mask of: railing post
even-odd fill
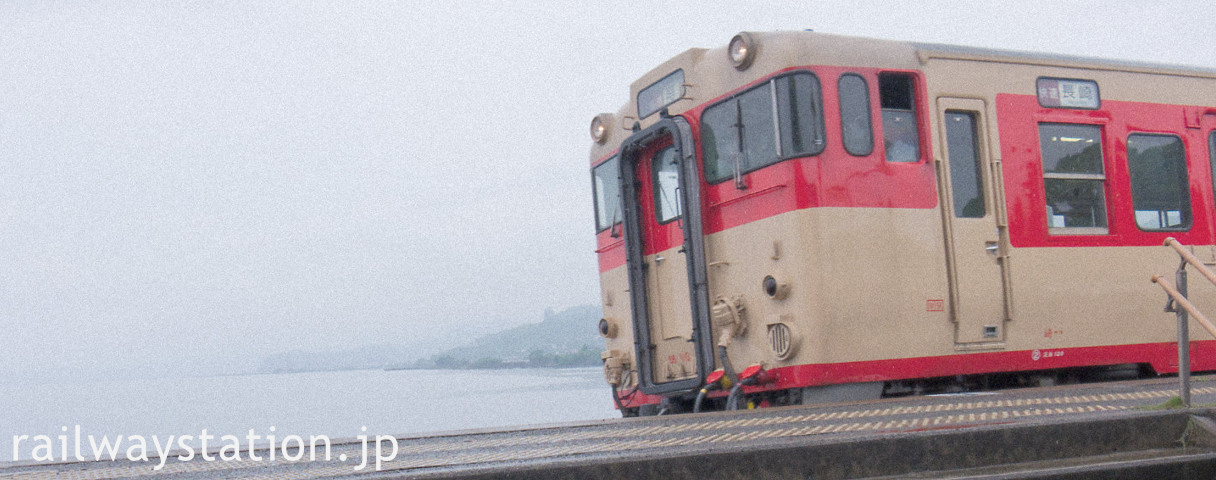
[[[1178,326],[1178,346],[1180,390],[1180,399],[1184,408],[1190,408],[1191,404],[1189,347],[1188,317],[1186,309],[1175,307]],[[1186,270],[1187,262],[1183,259],[1176,273],[1176,288],[1184,299],[1187,295],[1187,274]]]
[[[1179,396],[1184,406],[1189,408],[1191,399],[1190,382],[1188,315],[1194,318],[1209,334],[1216,337],[1216,325],[1212,322],[1187,299],[1187,275],[1186,268],[1188,264],[1194,267],[1203,276],[1216,286],[1216,273],[1211,270],[1183,245],[1171,236],[1164,241],[1164,245],[1172,247],[1178,254],[1181,260],[1176,274],[1177,289],[1170,285],[1168,281],[1157,275],[1152,275],[1152,281],[1160,285],[1169,297],[1165,311],[1176,313],[1179,332],[1178,336],[1180,392]]]

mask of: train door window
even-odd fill
[[[680,207],[678,202],[679,168],[674,148],[668,147],[654,156],[651,161],[652,181],[654,188],[656,220],[660,223],[665,223],[680,217]]]
[[[605,230],[620,222],[621,218],[620,214],[621,208],[619,174],[619,159],[614,156],[593,169],[593,186],[594,192],[597,232]]]
[[[1133,206],[1136,224],[1142,230],[1154,231],[1169,230],[1175,231],[1189,229],[1191,222],[1191,213],[1185,151],[1181,138],[1173,135],[1151,134],[1131,134],[1127,141],[1128,162]]]
[[[1042,123],[1039,127],[1048,227],[1051,234],[1107,234],[1108,230],[1105,189],[1104,158],[1102,148],[1102,133],[1100,127],[1092,125]]]
[[[883,73],[878,76],[885,157],[889,162],[916,162],[920,159],[919,136],[915,114],[913,80],[910,75],[895,73]]]
[[[842,128],[842,141],[847,152],[855,156],[866,156],[873,152],[873,139],[868,86],[864,78],[856,74],[844,74],[839,78],[838,83]]]
[[[976,115],[971,112],[947,111],[945,115],[947,142],[947,147],[949,154],[949,166],[955,216],[962,218],[981,218],[985,216],[985,201],[983,193],[980,158],[976,133]]]

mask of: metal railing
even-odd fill
[[[1169,297],[1164,311],[1176,313],[1178,332],[1180,398],[1184,407],[1190,408],[1190,374],[1188,316],[1194,317],[1197,322],[1214,337],[1216,337],[1216,326],[1187,299],[1187,264],[1191,265],[1201,274],[1216,286],[1216,274],[1209,269],[1182,244],[1171,237],[1165,240],[1164,245],[1172,247],[1180,256],[1180,262],[1176,274],[1176,288],[1160,275],[1152,275],[1152,282],[1159,284]]]

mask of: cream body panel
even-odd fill
[[[631,315],[631,302],[628,290],[627,270],[625,264],[600,273],[601,297],[603,308],[603,318],[615,324],[617,328],[616,338],[605,338],[605,350],[618,352],[629,359],[626,371],[636,370],[637,364],[634,349],[634,333]],[[636,371],[632,374],[626,373],[623,387],[631,388],[637,384]]]
[[[953,353],[953,325],[945,311],[926,311],[927,300],[945,300],[947,291],[940,223],[937,209],[810,208],[786,213],[710,235],[706,244],[711,298],[743,296],[747,310],[748,331],[732,343],[729,350],[735,369],[758,363],[771,367],[790,365],[846,362],[947,354]],[[789,360],[777,361],[769,345],[765,323],[785,316],[799,348]],[[772,300],[762,290],[762,279],[769,274],[790,284],[790,292],[784,300]],[[774,261],[774,242],[780,242],[780,256]]]
[[[692,341],[692,320],[686,254],[680,251],[683,247],[676,247],[645,257],[647,271],[646,281],[650,336],[654,349],[652,368],[653,379],[657,384],[695,377],[697,372],[695,345]]]
[[[1149,280],[1155,272],[1171,280],[1179,258],[1170,248],[1164,247],[1025,248],[1014,250],[1013,257],[1016,267],[1013,272],[1015,310],[1020,312],[1009,328],[1020,333],[1009,338],[1009,349],[1019,350],[1064,347],[1119,345],[1178,341],[1174,314],[1162,312],[1166,299],[1165,293]],[[1216,312],[1216,288],[1197,275],[1191,275],[1191,300],[1204,312]],[[1191,324],[1192,340],[1208,340],[1210,336],[1198,326]]]

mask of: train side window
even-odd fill
[[[651,161],[652,181],[654,196],[656,219],[659,223],[665,223],[680,217],[680,206],[678,202],[679,168],[674,148],[667,147],[654,156]]]
[[[919,136],[915,112],[913,81],[911,75],[895,73],[882,73],[878,77],[885,157],[888,162],[916,162],[920,159]]]
[[[976,118],[973,112],[946,111],[945,117],[947,138],[948,159],[955,216],[961,218],[981,218],[985,216],[985,201],[983,193],[980,158],[976,133]]]
[[[838,81],[842,128],[842,141],[847,152],[855,156],[867,156],[873,152],[873,139],[868,86],[864,78],[858,74],[843,74]]]
[[[1041,154],[1044,180],[1048,228],[1051,234],[1107,234],[1108,230],[1105,190],[1104,158],[1102,148],[1102,132],[1098,126],[1091,125],[1043,123],[1039,125]]]
[[[1156,231],[1169,230],[1174,231],[1190,229],[1191,213],[1185,151],[1181,138],[1173,135],[1151,134],[1131,134],[1127,141],[1128,161],[1133,207],[1136,224],[1141,230]]]
[[[621,210],[619,172],[619,158],[615,156],[593,168],[593,184],[597,231],[600,232],[609,228],[621,221]]]

